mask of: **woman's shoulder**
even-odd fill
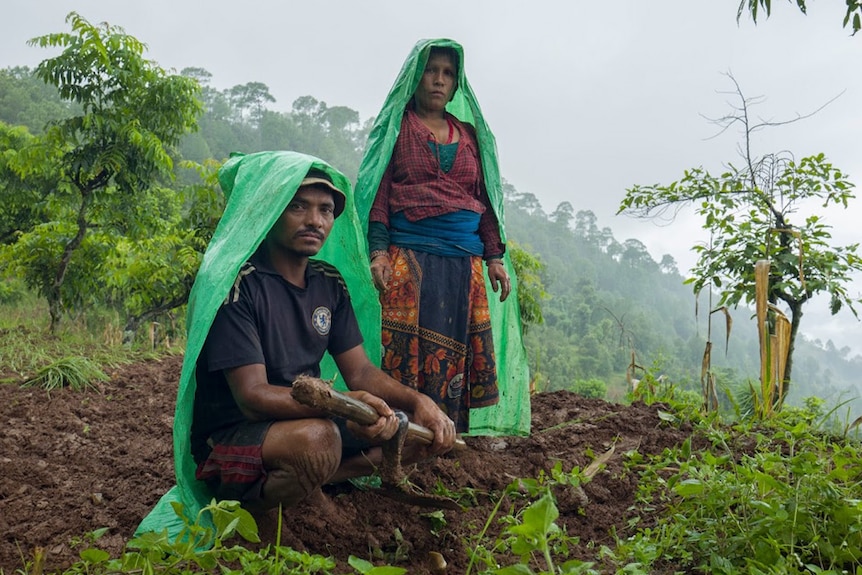
[[[447,118],[455,124],[462,132],[462,133],[466,132],[471,139],[475,142],[477,141],[477,133],[475,127],[471,124],[467,122],[461,120],[452,114],[446,111]]]

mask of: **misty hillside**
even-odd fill
[[[542,302],[543,324],[530,326],[525,340],[534,381],[537,390],[575,389],[583,394],[620,400],[627,390],[626,375],[632,365],[630,376],[641,379],[647,373],[699,394],[701,362],[708,335],[713,344],[712,359],[720,390],[727,389],[733,395],[743,394],[758,373],[758,346],[750,309],[729,310],[733,320],[729,339],[724,313],[708,313],[714,304],[705,293],[697,301],[670,255],[650,254],[644,244],[635,238],[616,239],[611,228],[601,226],[593,213],[565,201],[548,214],[534,195],[505,184],[508,240],[537,257],[545,266],[539,274],[548,297]],[[181,73],[200,82],[204,111],[197,131],[184,137],[175,153],[176,160],[221,161],[232,151],[252,152],[267,149],[290,149],[316,155],[332,163],[354,180],[371,122],[347,106],[333,106],[308,95],[294,101],[289,112],[272,111],[266,104],[274,102],[265,84],[255,82],[218,90],[206,69],[188,68]],[[10,129],[2,145],[11,149],[23,141],[18,126],[37,137],[51,121],[76,113],[26,67],[0,69],[0,126]],[[797,343],[790,400],[797,401],[814,394],[832,404],[857,396],[862,358],[827,341],[817,346],[801,337]],[[14,236],[15,218],[26,212],[4,214],[0,209],[0,238]],[[179,169],[176,181],[163,183],[179,191],[199,178],[193,170]],[[589,190],[572,190],[572,198],[587,196]]]
[[[547,215],[535,197],[507,186],[507,232],[510,240],[539,257],[546,267],[542,275],[548,296],[543,306],[545,324],[531,327],[526,336],[532,372],[538,379],[538,387],[551,390],[569,387],[572,382],[597,378],[607,382],[611,400],[625,388],[626,372],[634,354],[636,364],[699,394],[701,362],[708,334],[713,343],[712,364],[718,374],[718,386],[737,394],[757,379],[759,371],[759,351],[752,309],[742,308],[728,310],[732,320],[728,339],[725,313],[708,313],[718,298],[710,302],[708,293],[696,298],[670,255],[654,256],[637,238],[617,239],[609,227],[601,227],[592,211],[576,211],[566,201]],[[801,337],[797,342],[790,402],[797,402],[813,394],[832,404],[860,395],[858,377],[862,356],[852,356],[848,347],[839,349],[830,341],[820,345]],[[854,413],[862,412],[859,401],[853,401]],[[633,377],[641,378],[644,371],[637,369]]]

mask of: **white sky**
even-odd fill
[[[657,261],[667,252],[674,256],[684,272],[695,261],[689,247],[701,238],[699,222],[683,217],[664,227],[614,215],[627,188],[635,184],[669,183],[681,177],[684,169],[702,165],[716,173],[725,161],[737,161],[735,132],[710,140],[716,129],[699,115],[714,117],[728,113],[730,82],[721,74],[731,70],[747,96],[768,97],[754,112],[776,121],[811,112],[843,91],[840,98],[810,120],[760,133],[754,141],[755,154],[790,149],[797,157],[822,152],[858,185],[862,184],[862,34],[854,38],[841,26],[845,4],[836,0],[809,2],[809,15],[800,14],[794,2],[773,2],[773,16],[755,26],[747,15],[736,24],[737,0],[600,1],[440,0],[431,4],[399,0],[225,1],[5,0],[0,25],[0,67],[36,64],[53,53],[25,45],[34,36],[69,30],[64,18],[73,9],[92,23],[109,21],[148,44],[148,56],[165,68],[203,67],[213,74],[213,86],[220,89],[251,81],[264,82],[277,100],[272,109],[287,111],[298,96],[311,95],[331,106],[342,105],[358,110],[363,120],[376,114],[410,48],[421,38],[450,37],[464,44],[466,71],[498,143],[502,175],[521,191],[534,193],[549,213],[563,200],[596,213],[601,227],[610,226],[619,241],[633,236],[646,244]],[[862,352],[862,325],[847,311],[831,319],[822,300],[806,306],[802,332]],[[837,244],[860,241],[861,198],[847,210],[826,213]],[[858,298],[862,279],[851,290]]]

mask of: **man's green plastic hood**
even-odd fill
[[[317,257],[333,264],[340,270],[347,284],[365,340],[365,348],[372,360],[380,358],[379,306],[370,275],[364,240],[355,208],[349,179],[319,158],[293,152],[279,151],[232,156],[220,170],[219,180],[228,201],[225,210],[205,254],[190,295],[187,316],[188,336],[177,399],[173,431],[175,466],[177,485],[166,494],[138,528],[137,533],[167,529],[175,537],[183,525],[174,512],[171,502],[182,502],[188,515],[193,517],[212,499],[204,485],[195,479],[195,465],[190,450],[190,436],[195,388],[195,366],[216,313],[234,282],[241,266],[252,255],[296,192],[308,171],[313,168],[324,171],[346,198],[344,212],[336,219],[331,233]],[[321,366],[321,377],[338,381],[337,370],[331,358],[326,357]]]

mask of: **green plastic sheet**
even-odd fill
[[[418,42],[406,60],[373,125],[359,171],[356,187],[356,205],[363,224],[363,231],[367,232],[368,218],[373,200],[391,156],[399,132],[404,111],[420,81],[432,46],[450,47],[456,50],[460,59],[458,86],[453,98],[447,106],[447,110],[461,121],[472,124],[476,129],[487,190],[493,207],[500,223],[500,233],[505,243],[503,194],[497,158],[496,141],[483,116],[477,100],[465,74],[464,51],[459,43],[446,39],[433,39]],[[520,321],[517,279],[508,254],[504,258],[504,264],[512,280],[512,291],[506,302],[501,303],[494,293],[486,276],[486,287],[488,292],[500,390],[500,400],[497,405],[472,411],[470,417],[470,435],[527,435],[530,429],[530,417],[529,374]]]
[[[365,342],[365,348],[370,358],[378,361],[381,356],[380,335],[380,308],[369,270],[366,243],[357,214],[349,180],[342,174],[318,158],[293,152],[282,151],[237,155],[228,160],[219,172],[219,180],[228,200],[225,210],[205,254],[190,295],[187,315],[188,337],[177,397],[173,428],[176,486],[166,493],[136,530],[136,534],[167,529],[170,537],[177,537],[184,525],[175,513],[171,503],[182,502],[187,516],[194,518],[212,497],[203,484],[195,479],[195,464],[190,451],[190,435],[196,383],[195,365],[217,311],[232,286],[243,263],[253,254],[295,193],[306,174],[312,167],[327,172],[335,185],[346,194],[345,210],[335,221],[332,231],[317,258],[330,262],[340,270],[347,284]],[[321,364],[321,376],[341,384],[334,361],[328,355]],[[209,525],[208,518],[203,516],[204,524]]]

